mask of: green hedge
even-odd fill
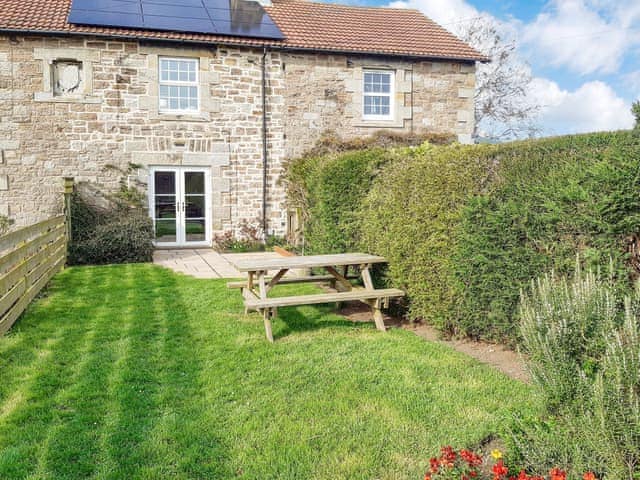
[[[526,288],[530,279],[551,268],[560,273],[571,273],[577,252],[587,265],[613,263],[617,287],[626,291],[635,275],[640,256],[628,254],[640,248],[640,139],[627,131],[562,137],[492,146],[423,146],[416,148],[372,148],[357,152],[331,153],[290,163],[288,182],[290,198],[305,214],[307,250],[318,253],[365,249],[389,258],[388,281],[407,290],[411,301],[409,316],[427,320],[450,334],[505,341],[516,341],[516,309],[520,290]]]
[[[108,210],[97,208],[85,202],[79,194],[75,193],[72,198],[71,211],[72,241],[69,247],[68,262],[73,265],[84,265],[113,264],[147,262],[152,261],[154,232],[151,220],[144,209],[120,205],[114,207]]]
[[[453,255],[454,274],[461,289],[458,293],[459,309],[454,321],[461,333],[468,336],[505,340],[516,340],[515,319],[520,290],[526,287],[530,279],[550,269],[562,274],[572,273],[577,252],[588,266],[603,265],[612,260],[618,287],[623,290],[628,289],[630,276],[636,275],[626,251],[626,239],[640,231],[638,212],[640,201],[638,176],[640,172],[640,144],[637,138],[627,133],[605,133],[517,143],[498,147],[493,158],[499,165],[486,192],[471,199],[463,210],[459,226],[457,247]]]
[[[389,261],[388,277],[391,283],[407,290],[411,301],[410,312],[412,317],[428,318],[430,322],[452,332],[456,327],[449,321],[454,318],[458,293],[451,254],[455,249],[458,238],[457,233],[462,208],[486,181],[488,172],[487,155],[494,147],[464,147],[459,145],[440,147],[426,145],[416,149],[407,149],[394,161],[386,165],[360,209],[360,227],[363,232],[361,248],[385,256]]]

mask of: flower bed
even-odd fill
[[[455,450],[450,445],[441,448],[441,456],[431,458],[429,471],[424,475],[424,480],[451,480],[455,479],[466,480],[545,480],[567,480],[567,473],[556,466],[549,471],[548,477],[537,475],[531,475],[522,470],[516,475],[509,475],[510,471],[503,461],[501,452],[497,450],[491,452],[493,463],[490,469],[481,455],[467,449]],[[598,480],[593,472],[587,472],[583,474],[582,480]]]

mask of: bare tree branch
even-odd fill
[[[475,123],[474,138],[488,137],[501,140],[536,136],[541,130],[535,122],[541,107],[534,103],[528,95],[532,78],[530,66],[519,57],[515,41],[509,40],[496,20],[489,16],[480,16],[468,24],[460,24],[458,35],[465,41],[473,46],[491,59],[490,63],[479,64],[476,72]]]

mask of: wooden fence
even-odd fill
[[[4,334],[13,324],[34,298],[48,282],[65,265],[67,246],[67,235],[64,214],[10,233],[0,237],[0,335]]]

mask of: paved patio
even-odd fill
[[[255,258],[257,257],[261,259],[279,257],[278,253],[272,252],[242,253],[232,254],[221,254],[211,249],[202,248],[204,249],[184,249],[156,250],[153,255],[154,263],[171,269],[177,272],[193,276],[197,278],[209,279],[216,278],[241,278],[246,277],[246,273],[242,273],[236,270],[231,262],[244,259]]]

